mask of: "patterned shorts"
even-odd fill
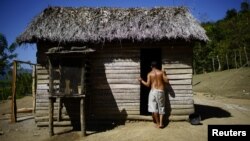
[[[164,91],[155,89],[151,89],[150,94],[149,92],[148,107],[148,111],[151,112],[155,112],[161,114],[165,114],[165,96]]]

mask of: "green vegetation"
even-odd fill
[[[15,53],[14,52],[17,46],[17,43],[13,43],[9,46],[8,47],[8,43],[5,37],[1,32],[0,35],[0,77],[2,74],[2,76],[6,74],[6,70],[8,70],[11,64],[10,65],[10,61],[16,57],[18,55]]]
[[[32,75],[29,73],[21,73],[17,75],[17,86],[16,90],[17,98],[20,98],[24,96],[32,93]]]
[[[0,100],[6,99],[10,96],[12,95],[11,82],[11,77],[12,79],[11,72],[11,61],[18,55],[15,53],[14,52],[17,46],[17,43],[13,43],[9,46],[8,47],[8,43],[4,35],[0,33]],[[24,71],[22,69],[20,66],[18,66],[19,68],[17,72],[17,81],[16,92],[17,98],[20,98],[28,94],[31,94],[32,89],[31,85],[32,81],[32,76],[31,74]]]
[[[16,86],[16,96],[17,98],[21,98],[26,95],[28,95],[32,93],[32,74],[27,72],[23,72],[22,69],[18,69],[17,79]],[[10,96],[12,95],[12,81],[10,75],[12,74],[8,74],[7,76],[6,74],[6,79],[4,80],[0,80],[0,100],[6,99]],[[7,77],[8,76],[10,77]]]
[[[194,62],[193,60],[194,72],[197,74],[206,72],[219,71],[234,68],[238,68],[244,66],[249,66],[250,40],[250,9],[249,2],[246,1],[241,3],[241,10],[239,11],[232,9],[228,10],[225,18],[216,22],[211,22],[203,23],[202,25],[206,31],[207,34],[210,40],[207,44],[197,43],[194,47]]]
[[[10,97],[11,94],[11,82],[7,80],[0,80],[0,100],[7,99],[9,95]]]

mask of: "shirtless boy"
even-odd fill
[[[141,78],[138,79],[142,84],[148,87],[152,87],[151,88],[149,95],[148,106],[148,111],[152,113],[153,120],[156,122],[156,127],[158,128],[162,128],[164,127],[163,122],[163,117],[165,113],[165,95],[164,91],[165,85],[164,83],[168,83],[168,80],[166,75],[164,71],[159,70],[157,67],[157,63],[153,61],[151,64],[151,66],[152,70],[148,73],[147,77],[147,81],[145,81]]]

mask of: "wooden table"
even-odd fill
[[[82,136],[84,136],[86,135],[86,131],[85,116],[85,106],[84,102],[85,98],[85,95],[75,94],[66,94],[68,95],[62,94],[54,94],[49,96],[49,135],[52,136],[54,135],[54,127],[53,123],[54,107],[54,103],[58,97],[59,101],[59,109],[58,116],[58,120],[60,120],[61,114],[61,103],[60,103],[62,99],[72,99],[72,98],[76,99],[80,99],[80,116],[81,132]]]

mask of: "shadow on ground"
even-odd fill
[[[201,118],[201,120],[205,120],[211,118],[220,118],[231,117],[231,113],[230,113],[227,111],[219,107],[210,106],[206,105],[195,104],[194,107],[195,105],[195,112],[199,114],[200,114]]]
[[[124,125],[125,125],[125,120],[94,120],[96,121],[91,121],[88,123],[87,124],[86,131],[87,129],[87,135],[96,134],[94,133],[104,132],[108,130],[111,130],[119,126]]]

